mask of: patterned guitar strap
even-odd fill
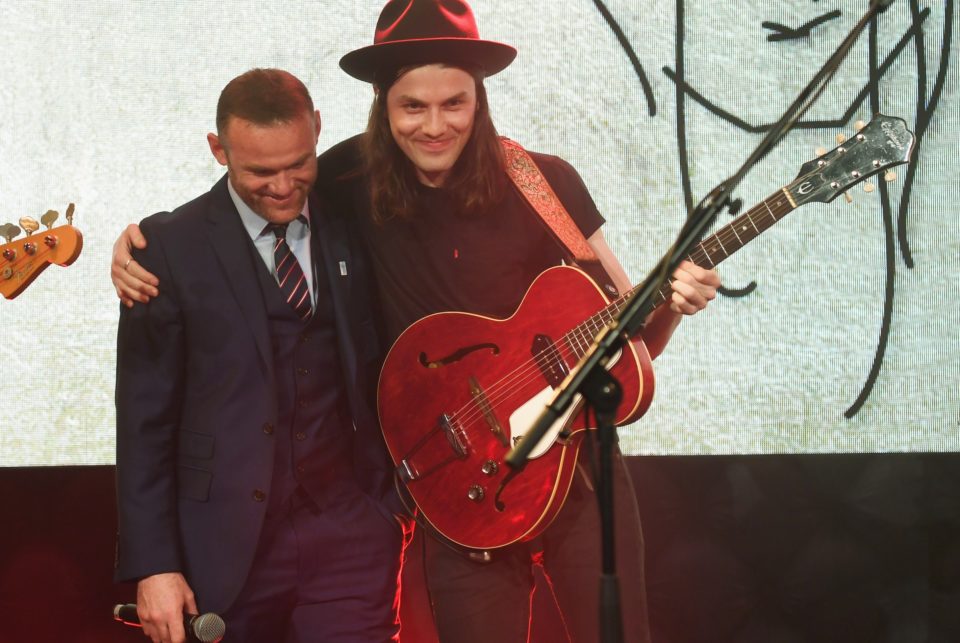
[[[501,137],[508,175],[527,203],[550,232],[551,236],[563,252],[566,262],[574,264],[585,272],[598,284],[608,297],[615,299],[619,297],[619,293],[613,282],[584,236],[543,175],[527,151],[517,143],[505,137]]]

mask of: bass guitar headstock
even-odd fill
[[[38,233],[41,224],[29,217],[22,217],[19,221],[19,226],[12,224],[0,225],[0,237],[7,241],[0,246],[0,292],[6,299],[12,299],[24,291],[49,264],[67,266],[73,263],[79,255],[83,245],[82,234],[72,224],[74,204],[70,203],[66,215],[68,224],[54,228],[53,224],[59,217],[59,213],[50,209],[41,217],[41,221],[47,229]],[[26,231],[26,236],[15,240],[21,231]]]

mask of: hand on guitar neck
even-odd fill
[[[664,349],[683,316],[693,315],[706,308],[707,304],[715,298],[721,281],[716,269],[705,269],[686,259],[680,265],[670,281],[671,292],[668,305],[660,305],[648,316],[640,335],[652,359],[656,358]]]
[[[714,299],[721,280],[715,270],[703,268],[690,261],[683,261],[670,280],[672,289],[668,306],[658,306],[647,318],[644,329],[638,339],[643,342],[652,359],[656,358],[666,346],[683,315],[692,315],[704,309],[710,301]],[[586,240],[621,294],[630,291],[632,287],[624,269],[606,242],[602,232],[598,230]]]

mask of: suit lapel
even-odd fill
[[[326,275],[326,283],[317,285],[320,287],[328,287],[335,305],[343,304],[342,298],[348,296],[350,284],[349,276],[350,254],[345,231],[341,221],[334,217],[327,216],[323,209],[325,204],[316,196],[315,191],[311,191],[309,198],[311,221],[311,237],[314,254],[314,261],[322,261],[325,269],[321,272]]]
[[[357,374],[357,355],[354,343],[352,324],[357,320],[351,319],[351,272],[353,259],[351,255],[349,241],[344,223],[340,218],[324,211],[325,201],[317,196],[315,189],[310,194],[311,236],[315,262],[323,262],[324,269],[320,273],[325,282],[317,285],[329,294],[329,300],[332,307],[332,317],[335,324],[340,355],[345,380],[351,388],[356,385]],[[318,290],[318,296],[325,296],[322,292]]]
[[[211,204],[207,216],[207,234],[210,245],[224,271],[228,285],[252,333],[270,382],[274,379],[272,352],[267,318],[260,287],[249,247],[251,242],[227,190],[227,177],[225,176],[210,190]]]

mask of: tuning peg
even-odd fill
[[[849,204],[853,202],[853,199],[849,192],[844,192],[843,194],[846,201]]]
[[[12,241],[21,231],[19,227],[13,224],[8,223],[0,227],[0,236],[4,237],[8,243]]]
[[[866,182],[865,184],[864,182],[863,188],[866,193],[872,193],[875,189],[875,188],[874,184],[870,182]]]
[[[847,140],[845,135],[841,133],[837,133],[835,139],[838,145],[843,143]]]
[[[21,217],[18,221],[22,229],[26,232],[28,236],[39,229],[40,225],[37,221],[29,217]]]
[[[68,224],[72,226],[75,207],[75,204],[71,202],[68,206],[65,214]]]
[[[856,131],[860,131],[866,127],[866,123],[862,120],[858,120],[857,122],[856,120],[855,127]]]
[[[884,175],[884,180],[887,182],[891,182],[896,181],[897,177],[896,173],[892,170],[888,170]]]
[[[59,217],[59,213],[55,210],[49,210],[41,216],[41,223],[46,226],[48,230],[52,228],[53,224]]]

